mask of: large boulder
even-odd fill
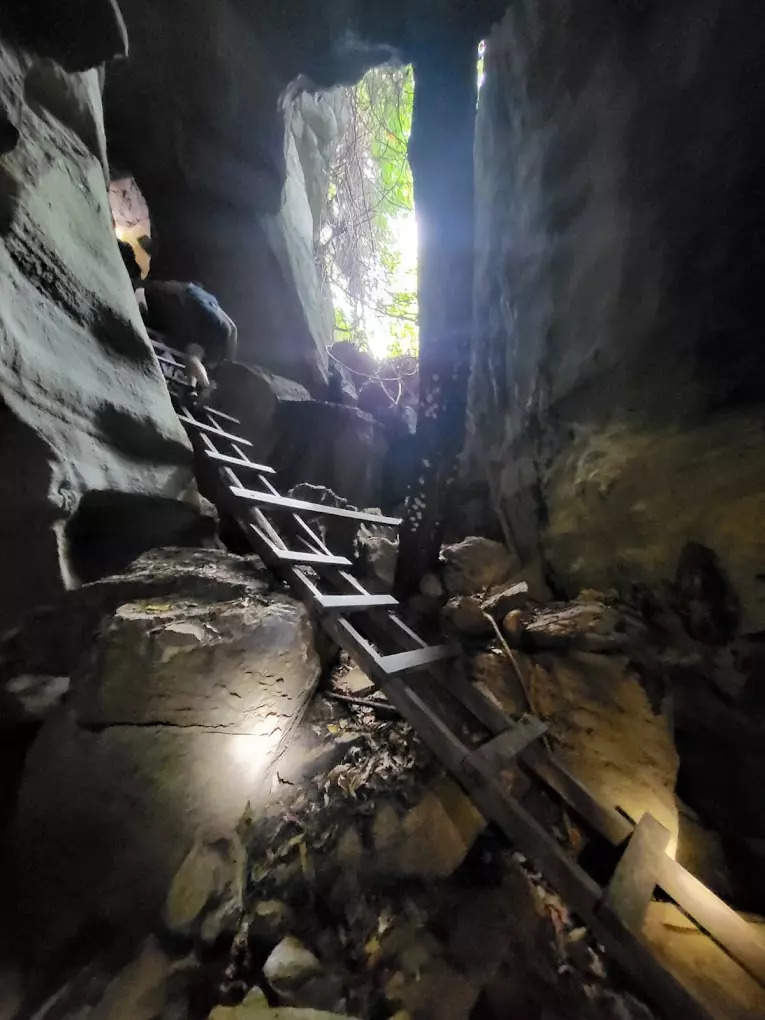
[[[508,578],[519,565],[517,557],[501,543],[490,539],[478,536],[470,536],[457,543],[444,546],[441,551],[441,559],[443,563],[442,573],[445,587],[450,594],[475,594],[500,583]]]
[[[326,486],[355,505],[365,507],[381,505],[383,468],[388,449],[388,443],[384,428],[370,415],[350,406],[314,401],[281,401],[275,416],[276,444],[271,455],[271,465],[278,470],[283,488],[303,482]]]
[[[14,883],[30,950],[47,957],[90,924],[106,923],[134,933],[157,921],[175,875],[164,917],[173,930],[212,940],[233,921],[237,903],[236,852],[222,849],[249,804],[256,808],[269,768],[310,697],[320,672],[307,610],[286,595],[267,592],[256,571],[249,587],[228,598],[211,594],[210,577],[222,560],[220,553],[200,573],[196,594],[188,576],[182,596],[166,590],[119,606],[105,622],[92,647],[74,669],[73,691],[67,704],[47,719],[27,756],[12,832]],[[227,588],[224,565],[221,589]]]
[[[216,401],[230,413],[240,420],[243,433],[254,445],[250,455],[268,463],[276,440],[278,410],[283,402],[292,403],[311,399],[309,391],[299,383],[268,371],[258,365],[248,365],[238,362],[228,362],[221,366],[216,375],[217,390]]]
[[[125,46],[116,6],[104,0],[91,4],[89,14],[53,29],[54,20],[29,15],[37,5],[4,4],[0,29],[0,135],[4,136],[0,191],[0,434],[0,556],[13,583],[0,591],[0,628],[15,620],[25,609],[53,594],[120,566],[149,546],[194,538],[200,508],[191,470],[191,449],[175,416],[159,368],[150,347],[114,235],[107,196],[107,171],[98,64]]]

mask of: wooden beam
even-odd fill
[[[241,421],[237,418],[230,415],[215,408],[204,405],[203,410],[207,415],[230,423],[236,425],[241,425]]]
[[[305,501],[271,493],[231,486],[229,491],[237,498],[255,504],[286,510],[332,516],[391,526],[397,526],[401,523],[400,519],[358,511],[353,511],[342,508]]]
[[[470,755],[465,765],[475,769],[479,774],[494,776],[504,768],[511,766],[518,755],[530,744],[541,736],[547,729],[547,725],[534,716],[526,714],[506,730],[485,743]]]
[[[519,848],[532,859],[570,908],[579,915],[595,936],[624,968],[636,979],[647,998],[674,1020],[712,1020],[711,1014],[652,954],[648,946],[638,938],[616,916],[605,924],[597,909],[604,892],[520,804],[514,800],[497,779],[485,777],[477,784],[465,773],[464,762],[469,759],[469,750],[438,717],[415,691],[399,677],[381,681],[380,686],[435,754],[465,787],[472,800],[485,817],[492,819]]]
[[[646,912],[656,886],[660,862],[670,841],[670,831],[647,811],[639,821],[621,857],[598,909],[607,921],[610,915],[615,915],[623,925],[636,934],[641,931]]]
[[[276,474],[272,467],[252,462],[246,459],[223,454],[216,450],[205,450],[205,455],[211,459],[222,464],[238,467],[242,469],[253,470],[263,474]]]
[[[253,444],[245,438],[227,433],[220,429],[200,422],[188,413],[179,413],[178,418],[184,423],[193,427],[198,430],[227,441],[236,443],[242,446],[251,447]]]
[[[393,606],[398,604],[396,599],[392,595],[331,594],[317,593],[312,596],[322,610],[337,612],[359,612],[374,608]]]
[[[742,967],[765,988],[765,937],[758,927],[748,922],[677,862],[665,854],[659,861],[657,884],[682,908]]]

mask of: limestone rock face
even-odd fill
[[[270,766],[312,693],[320,672],[307,610],[285,595],[267,593],[258,573],[232,597],[221,599],[212,594],[211,575],[220,567],[220,586],[231,594],[225,566],[236,569],[237,557],[215,554],[203,570],[196,553],[200,590],[195,594],[188,575],[183,596],[169,591],[118,606],[107,618],[89,653],[73,669],[73,691],[66,705],[48,717],[28,754],[12,828],[17,888],[31,932],[45,933],[45,945],[35,946],[41,954],[52,953],[87,924],[101,919],[131,932],[156,922],[170,890],[164,918],[174,930],[210,941],[233,923],[241,882],[234,830],[247,805],[256,805]]]
[[[763,391],[754,382],[763,376],[762,303],[753,299],[763,275],[763,249],[752,244],[752,223],[762,221],[765,200],[759,187],[765,95],[742,69],[757,61],[765,34],[753,0],[732,6],[720,0],[703,0],[691,25],[678,7],[640,13],[630,4],[609,10],[557,0],[541,12],[533,0],[513,4],[488,39],[485,82],[480,94],[476,146],[476,336],[471,377],[469,451],[489,479],[496,509],[525,562],[541,548],[560,587],[572,595],[587,583],[602,589],[638,580],[651,584],[672,579],[686,542],[700,543],[715,553],[741,604],[739,627],[745,633],[765,628],[765,586],[758,578],[765,555],[765,460],[761,457]]]
[[[93,4],[93,16],[68,19],[56,44],[49,22],[37,27],[47,33],[34,49],[35,27],[27,17],[19,33],[29,44],[12,43],[10,31],[0,43],[0,127],[7,125],[0,170],[0,429],[0,551],[6,575],[15,579],[0,592],[0,628],[8,625],[30,606],[57,592],[119,567],[149,546],[192,537],[200,516],[188,442],[176,419],[143,326],[117,246],[107,199],[105,142],[98,71],[92,68],[105,58],[105,35],[95,43],[94,25],[116,9],[106,2]],[[37,5],[13,5],[2,13],[3,26],[16,9],[35,10]]]

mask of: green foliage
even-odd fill
[[[412,251],[413,183],[407,156],[407,145],[411,126],[414,85],[411,67],[385,67],[371,69],[356,87],[345,90],[349,121],[332,166],[318,253],[318,257],[335,298],[335,336],[367,347],[373,337],[378,345],[381,332],[400,354],[416,353],[418,339],[415,259]]]

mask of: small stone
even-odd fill
[[[294,925],[294,914],[289,905],[277,899],[263,900],[255,902],[249,914],[249,932],[252,937],[261,938],[273,943],[284,937]]]
[[[421,579],[419,585],[419,590],[422,595],[431,598],[440,599],[444,593],[444,588],[438,576],[433,573],[426,573]]]
[[[359,667],[355,666],[341,677],[342,686],[352,694],[357,695],[363,692],[373,690],[375,685],[368,675],[362,671]]]
[[[502,628],[508,640],[508,643],[513,647],[519,647],[522,639],[524,627],[522,610],[514,609],[507,613],[502,622]]]
[[[175,875],[166,900],[163,917],[167,929],[173,934],[185,937],[199,936],[205,943],[212,944],[225,931],[235,931],[242,908],[243,876],[245,853],[238,837],[233,834],[227,838],[198,840],[189,852]]]
[[[482,604],[483,611],[487,612],[496,619],[503,619],[511,610],[521,608],[528,600],[529,587],[525,580],[504,588],[484,600]]]
[[[513,715],[522,714],[528,707],[523,690],[507,656],[502,652],[492,650],[475,655],[469,662],[469,673],[471,681],[477,686],[506,713]]]
[[[41,721],[59,705],[70,687],[70,678],[66,676],[58,676],[31,674],[23,674],[12,678],[0,691],[0,729],[15,725]]]
[[[88,1015],[91,1020],[123,1020],[128,1017],[132,1020],[150,1020],[163,1011],[167,997],[167,984],[171,967],[170,961],[154,937],[146,940],[138,957],[121,970],[107,987],[100,1001]]]
[[[267,999],[262,990],[256,986],[250,990],[242,1002],[235,1006],[216,1006],[208,1016],[208,1020],[254,1020],[258,1019],[266,1020],[270,1012]]]
[[[401,822],[392,804],[385,802],[378,808],[373,821],[372,832],[375,852],[381,855],[386,854],[397,842],[400,838]]]
[[[629,637],[624,628],[623,619],[618,610],[601,602],[590,602],[579,601],[567,604],[558,604],[539,613],[524,626],[524,635],[530,646],[536,649],[558,650],[572,647],[594,652],[619,650],[629,642]]]
[[[287,936],[274,948],[263,966],[263,973],[270,986],[278,995],[290,998],[304,984],[312,978],[322,975],[323,969],[319,960],[300,940],[293,936]]]
[[[462,595],[451,597],[443,608],[442,613],[445,624],[466,635],[476,636],[491,633],[491,622],[484,616],[480,603],[475,597]]]
[[[485,820],[455,782],[447,777],[435,783],[419,803],[405,815],[401,827],[402,831],[397,863],[398,870],[403,874],[425,877],[448,877],[460,865],[479,834],[486,826]]]
[[[345,868],[350,868],[356,870],[360,867],[363,855],[363,845],[357,828],[353,825],[349,825],[339,838],[336,849],[336,859]]]

